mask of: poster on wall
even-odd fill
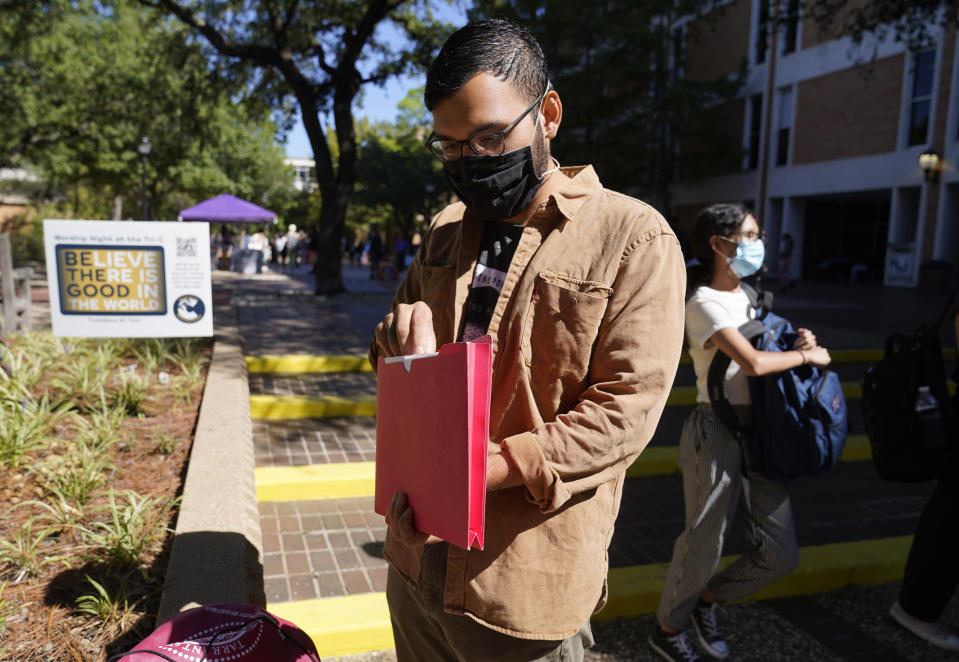
[[[198,337],[213,335],[209,224],[204,222],[179,223],[167,222],[62,220],[44,220],[44,235],[52,325],[55,336],[76,337]]]

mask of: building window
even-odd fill
[[[916,54],[913,59],[912,86],[908,132],[908,146],[922,145],[927,142],[931,111],[935,67],[936,49],[930,49]]]
[[[750,127],[748,141],[748,170],[754,170],[758,168],[760,147],[762,119],[762,95],[755,95],[750,98]]]
[[[793,87],[787,87],[779,90],[779,98],[777,144],[776,166],[780,166],[787,165],[789,160],[789,152],[790,134],[793,121]]]
[[[787,0],[785,10],[785,14],[782,19],[783,33],[783,54],[789,54],[795,51],[797,46],[797,39],[799,20],[800,5],[799,0]]]
[[[758,11],[757,30],[755,46],[755,63],[760,64],[765,62],[768,36],[769,8],[769,0],[759,0],[758,5]]]

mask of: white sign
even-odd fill
[[[167,222],[44,220],[44,233],[52,326],[55,336],[82,337],[198,337],[213,335],[211,271],[208,222],[179,223]]]
[[[884,284],[890,286],[900,286],[911,287],[915,286],[915,242],[901,244],[889,245],[887,249],[884,276]]]

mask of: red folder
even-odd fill
[[[488,438],[492,356],[491,339],[487,336],[474,342],[446,344],[437,353],[379,359],[377,373],[377,402],[375,511],[384,516],[396,492],[406,492],[414,515],[414,525],[419,531],[434,535],[467,550],[474,545],[483,549],[486,487],[486,462]]]

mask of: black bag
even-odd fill
[[[884,359],[868,370],[863,381],[861,403],[867,435],[871,446],[873,463],[882,479],[899,482],[919,482],[938,478],[944,461],[956,446],[959,427],[948,390],[938,331],[945,312],[934,326],[921,326],[912,336],[894,335],[886,339]]]

